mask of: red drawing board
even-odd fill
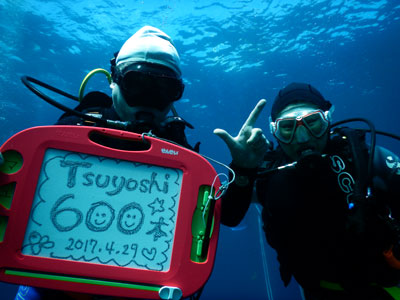
[[[174,144],[154,138],[118,130],[79,126],[44,126],[24,130],[10,138],[0,149],[6,161],[0,168],[0,281],[77,292],[149,299],[174,299],[191,295],[204,285],[211,273],[214,262],[219,230],[220,203],[216,202],[212,217],[208,218],[210,203],[208,195],[219,188],[219,182],[211,189],[216,173],[208,161],[195,152]]]

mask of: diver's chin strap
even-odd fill
[[[146,113],[146,115],[142,112],[140,111],[136,113],[135,120],[134,122],[130,121],[122,121],[118,120],[102,119],[108,127],[115,129],[126,130],[134,131],[134,129],[142,128],[141,129],[140,131],[146,132],[150,132],[155,128],[159,128],[154,120],[154,116]],[[88,113],[84,115],[91,117],[98,117],[96,114]],[[161,126],[162,128],[162,123]]]
[[[311,168],[312,168],[311,162],[314,166],[315,162],[312,161],[316,159],[318,160],[318,161],[328,156],[327,154],[320,154],[316,152],[311,152],[301,156],[299,160],[280,166],[270,169],[257,172],[257,178],[261,178],[266,177],[270,174],[279,171],[287,169],[293,169],[301,167],[305,167],[307,166]]]
[[[111,120],[106,120],[107,125],[112,128],[117,129],[125,130],[129,128],[131,126],[131,122],[127,122]]]

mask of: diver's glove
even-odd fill
[[[386,246],[383,252],[383,257],[384,255],[385,260],[389,266],[395,269],[400,270],[400,225],[399,221],[394,218],[390,217],[386,218],[385,219],[386,224],[389,229],[390,233],[391,233],[390,238],[389,246]]]
[[[222,129],[215,129],[214,133],[222,139],[227,145],[230,151],[232,158],[232,163],[241,168],[257,168],[262,163],[265,153],[272,143],[268,141],[260,128],[254,128],[255,123],[266,103],[266,99],[262,99],[257,104],[250,114],[236,137],[232,137],[228,132]]]
[[[395,269],[400,270],[400,245],[398,244],[394,245],[391,245],[390,248],[382,252],[386,261],[389,266]]]

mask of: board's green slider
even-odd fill
[[[24,271],[5,270],[5,274],[8,275],[36,278],[61,281],[81,283],[87,284],[98,285],[123,288],[143,290],[150,291],[159,292],[161,287],[132,284],[120,282],[100,280],[84,278],[64,276],[48,274],[28,272]]]

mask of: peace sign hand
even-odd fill
[[[232,157],[232,161],[236,166],[244,168],[257,168],[261,163],[267,150],[268,146],[270,143],[266,138],[260,128],[254,128],[255,123],[266,103],[266,99],[261,99],[252,111],[236,137],[232,137],[228,132],[222,129],[215,129],[214,133],[222,139],[227,145],[230,151]]]

